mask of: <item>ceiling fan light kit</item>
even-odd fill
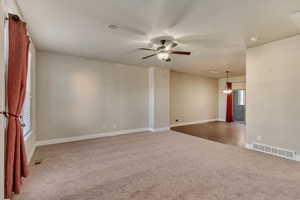
[[[164,37],[153,38],[152,43],[156,46],[158,46],[154,49],[146,48],[139,48],[139,50],[156,52],[155,54],[147,55],[149,56],[142,57],[142,59],[146,59],[152,57],[156,55],[159,60],[166,62],[170,62],[171,60],[171,54],[184,55],[191,55],[191,52],[182,51],[178,51],[172,50],[179,45],[178,44],[178,43],[174,41],[174,40],[172,37],[168,36],[164,36]]]
[[[224,89],[223,92],[225,94],[231,94],[232,92],[232,90],[230,89]]]
[[[157,57],[159,60],[168,62],[169,59],[170,61],[170,54],[166,52],[161,52],[157,54]]]

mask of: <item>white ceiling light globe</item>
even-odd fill
[[[157,54],[158,59],[161,60],[167,60],[169,58],[169,54],[165,52],[161,52]]]
[[[230,89],[227,89],[223,90],[223,93],[226,94],[231,94],[232,92],[232,90]]]

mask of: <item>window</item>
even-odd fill
[[[238,105],[245,105],[245,90],[239,90],[238,93]]]
[[[32,55],[29,49],[28,54],[28,69],[27,78],[26,89],[26,93],[23,108],[22,117],[23,125],[24,123],[23,132],[24,136],[28,135],[30,133],[31,129],[31,114],[32,112],[31,107],[32,103],[31,101],[32,97],[31,92],[31,73]]]

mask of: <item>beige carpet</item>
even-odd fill
[[[237,147],[213,142],[184,134],[169,131],[161,133],[147,133],[133,134],[48,146],[38,148],[34,156],[35,161],[41,159],[43,163],[31,167],[31,176],[25,182],[23,194],[17,197],[18,200],[300,200],[300,164],[295,162],[247,150]]]

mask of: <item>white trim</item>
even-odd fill
[[[149,131],[149,128],[138,128],[140,129],[123,130],[111,132],[101,133],[90,135],[79,136],[64,138],[58,138],[47,140],[36,141],[36,146],[42,146],[46,145],[64,143],[78,141],[92,139],[104,137],[111,136],[123,135],[124,134],[135,133]]]
[[[35,143],[32,148],[28,156],[28,163],[30,163],[32,158],[37,146],[36,143]]]
[[[149,92],[149,103],[148,108],[149,112],[149,120],[148,125],[149,127],[153,127],[154,125],[154,115],[155,99],[155,92],[154,88],[155,86],[154,73],[154,69],[155,68],[151,67],[148,72],[149,84],[149,88],[148,86]]]
[[[188,125],[198,124],[212,122],[219,121],[221,120],[215,119],[209,119],[207,120],[196,121],[190,122],[176,123],[171,125],[171,127],[183,126]]]
[[[166,131],[170,130],[170,127],[165,127],[161,128],[149,128],[148,130],[152,132],[159,132]]]
[[[219,121],[226,122],[226,119],[222,119],[220,118],[216,120]]]
[[[31,135],[33,131],[34,130],[31,130],[25,135],[24,140],[25,141],[29,140],[27,139],[30,138]]]
[[[300,155],[296,153],[295,160],[299,162],[300,162]]]
[[[28,155],[28,160],[27,158],[28,162],[29,163],[30,163],[33,155],[36,149],[36,141],[33,145],[33,146],[31,150]],[[25,143],[28,139],[29,141],[29,139],[33,132],[33,130],[29,131],[29,132],[24,138]]]
[[[252,144],[246,143],[245,146],[246,149],[252,150]]]

